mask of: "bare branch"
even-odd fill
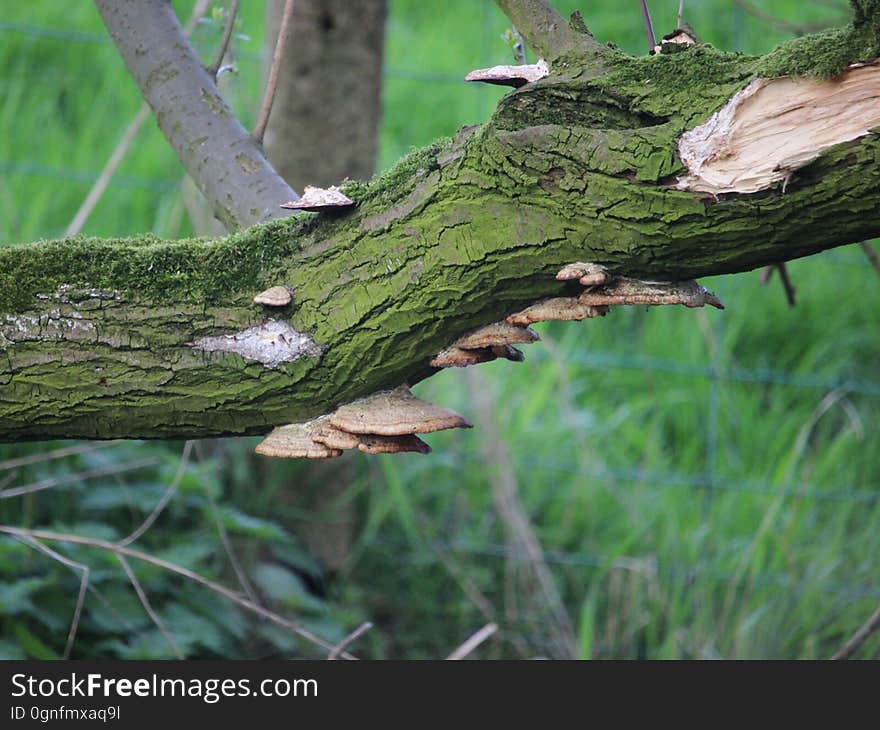
[[[880,256],[870,242],[862,242],[860,245],[862,248],[869,261],[878,273],[880,275]]]
[[[371,622],[365,622],[349,634],[331,650],[327,657],[328,660],[334,660],[338,659],[342,651],[347,647],[354,642],[370,629],[374,626]]]
[[[150,467],[160,462],[158,458],[148,458],[118,465],[116,464],[72,474],[66,474],[59,477],[51,477],[25,485],[1,490],[0,499],[12,498],[55,487],[61,484],[95,478]]]
[[[31,454],[24,456],[15,458],[0,462],[0,471],[6,470],[50,460],[86,453],[117,445],[118,442],[110,441],[105,442],[78,444],[74,446],[65,447],[35,454]]]
[[[641,10],[649,45],[649,53],[653,51],[656,46],[656,38],[647,2],[647,0],[640,0]]]
[[[677,29],[682,27],[683,23],[683,10],[684,0],[679,0],[679,4],[678,8],[676,26]]]
[[[12,535],[17,537],[85,545],[108,551],[115,554],[143,561],[195,582],[259,616],[279,625],[315,644],[329,651],[333,649],[335,645],[321,638],[302,626],[246,599],[234,591],[187,568],[156,557],[147,553],[105,540],[47,530],[29,529],[6,525],[0,525],[0,533]],[[341,656],[347,659],[355,659],[352,655],[342,651]]]
[[[273,104],[281,69],[285,45],[287,40],[295,0],[285,0],[285,4],[278,35],[263,100],[259,112],[258,119],[252,135],[258,144],[262,144],[263,139]]]
[[[766,267],[762,270],[760,282],[765,285],[771,280],[774,271],[778,271],[789,307],[794,307],[796,303],[795,289],[791,280],[789,274],[786,264],[784,263],[774,264]]]
[[[193,442],[188,440],[184,447],[176,473],[172,481],[152,512],[147,517],[140,526],[133,531],[129,536],[119,542],[120,545],[127,545],[135,541],[149,529],[167,505],[177,490],[186,470],[188,464]]]
[[[149,115],[149,105],[144,102],[124,132],[119,142],[65,232],[65,236],[75,236],[81,231],[108,187],[110,181],[129,150],[133,142]],[[208,10],[211,0],[200,0],[194,7],[190,17],[184,29],[185,34],[190,37],[198,22]]]
[[[150,105],[160,127],[194,181],[213,207],[215,214],[230,231],[287,215],[279,206],[297,196],[266,160],[260,147],[239,122],[220,94],[212,77],[204,67],[185,36],[171,4],[163,0],[94,0],[103,20],[143,95]]]
[[[75,572],[80,571],[80,586],[71,622],[63,655],[63,659],[69,659],[75,639],[87,590],[89,586],[90,569],[87,565],[79,563],[60,554],[35,538],[27,536],[17,538],[27,544],[73,570]]]
[[[149,106],[144,102],[124,132],[117,145],[86,197],[65,231],[65,236],[74,236],[79,234],[105,192],[114,174],[125,157],[137,135],[150,114]]]
[[[879,606],[868,619],[854,634],[846,644],[831,657],[834,660],[840,660],[849,659],[868,639],[868,638],[880,628],[880,608]]]
[[[207,68],[208,72],[216,79],[218,76],[224,58],[227,52],[234,29],[235,22],[237,15],[240,0],[232,0],[228,10],[222,38],[211,63]]]
[[[178,659],[183,659],[185,658],[179,647],[165,625],[152,607],[147,596],[135,574],[124,556],[117,553],[116,556],[124,570],[136,593],[145,611],[164,637],[171,647]]]
[[[449,660],[460,660],[465,658],[475,649],[487,639],[497,632],[498,628],[497,624],[493,623],[488,623],[476,632],[451,653],[447,658]]]
[[[579,47],[596,55],[604,54],[607,50],[594,39],[573,29],[569,24],[547,0],[496,0],[496,3],[529,45],[541,56],[551,62],[567,51]]]

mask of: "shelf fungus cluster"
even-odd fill
[[[435,368],[462,367],[501,358],[522,361],[524,355],[513,345],[532,343],[541,338],[528,324],[551,320],[578,320],[605,315],[612,306],[681,304],[690,307],[714,306],[723,309],[723,304],[716,296],[694,281],[674,282],[653,282],[613,276],[603,267],[595,264],[576,262],[562,268],[555,277],[562,282],[576,281],[586,288],[579,296],[546,299],[510,316],[504,321],[479,328],[461,337],[433,357],[430,363]],[[341,406],[331,413],[307,422],[287,425],[274,429],[256,448],[257,453],[269,456],[295,458],[331,458],[340,456],[345,450],[355,449],[368,454],[413,452],[429,453],[431,448],[416,435],[452,428],[470,428],[472,423],[457,413],[414,397],[406,384],[392,390],[386,390]]]
[[[394,389],[377,393],[342,406],[332,413],[307,422],[282,426],[273,430],[256,448],[257,453],[269,456],[292,458],[333,458],[341,455],[344,450],[353,449],[370,454],[413,452],[430,453],[430,447],[416,435],[454,428],[469,428],[473,425],[461,415],[443,407],[420,400],[412,394],[406,385]]]
[[[512,345],[532,343],[540,339],[538,334],[530,328],[504,322],[499,322],[478,329],[460,338],[433,357],[429,364],[435,368],[462,367],[491,361],[498,358],[519,362],[524,359],[523,353]]]
[[[603,316],[609,312],[612,306],[631,305],[643,305],[652,306],[678,304],[690,307],[701,307],[707,305],[722,309],[725,307],[719,298],[694,281],[662,282],[647,281],[624,277],[613,277],[601,265],[579,262],[565,265],[556,275],[556,279],[562,281],[577,281],[586,288],[577,297],[560,297],[543,300],[521,311],[508,316],[506,321],[511,325],[526,326],[537,322],[554,320],[571,321]]]

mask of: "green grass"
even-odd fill
[[[314,478],[314,466],[253,459],[251,439],[200,444],[166,512],[138,545],[233,586],[237,581],[216,529],[221,522],[257,592],[273,607],[334,641],[366,619],[377,624],[355,648],[359,656],[440,658],[491,618],[502,630],[478,652],[483,657],[555,656],[560,636],[547,607],[552,603],[499,502],[511,478],[572,623],[577,651],[590,657],[825,657],[834,652],[880,602],[880,515],[879,279],[856,248],[837,250],[790,265],[800,304],[788,309],[777,281],[763,288],[754,273],[704,282],[725,300],[727,311],[618,309],[602,320],[539,327],[544,342],[529,347],[525,364],[493,363],[473,374],[447,371],[419,386],[418,393],[467,413],[478,428],[431,437],[432,456],[351,458]],[[0,243],[60,236],[141,100],[88,2],[35,1],[3,4],[0,25]],[[486,118],[503,91],[457,82],[472,67],[507,62],[503,17],[488,0],[392,0],[387,52],[381,167],[414,148]],[[0,522],[119,539],[147,515],[177,471],[181,444],[132,442],[16,469],[15,485],[153,458],[157,464],[0,501]],[[153,604],[187,657],[314,656],[322,653],[274,626],[257,622],[196,585],[135,564]],[[79,583],[75,573],[24,544],[4,539],[0,541],[0,656],[60,656]],[[194,231],[181,203],[182,168],[154,125],[149,122],[85,231],[106,237],[148,231],[180,237]],[[97,550],[62,547],[65,556],[90,565],[95,592],[88,595],[74,657],[173,657],[169,645],[144,613],[115,560]],[[685,3],[686,17],[701,37],[727,49],[764,52],[791,35],[724,2]],[[239,113],[249,121],[258,102],[263,3],[244,2],[242,30],[253,40],[236,44],[241,72],[226,90]],[[587,22],[599,39],[641,53],[646,43],[638,13],[607,0],[584,7]],[[305,534],[351,518],[356,539],[344,567],[332,571],[307,554]],[[800,24],[841,17],[846,7],[779,0],[760,4],[765,12]],[[308,502],[337,481],[352,481],[334,511],[310,511]],[[0,445],[0,460],[39,453],[58,444]],[[677,2],[653,2],[657,32],[671,29]],[[208,56],[218,29],[202,27],[195,41]],[[880,640],[875,636],[859,656],[877,656]],[[567,13],[576,2],[557,3]]]

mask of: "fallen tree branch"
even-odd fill
[[[870,238],[879,234],[880,148],[876,134],[878,66],[847,66],[865,52],[863,27],[852,26],[858,42],[839,62],[844,72],[831,81],[779,78],[786,68],[798,68],[827,42],[840,54],[840,37],[803,38],[763,59],[719,52],[701,44],[636,59],[610,50],[599,76],[590,50],[506,95],[487,124],[421,150],[370,183],[347,183],[341,190],[355,205],[254,227],[229,237],[186,241],[77,239],[0,249],[0,440],[64,437],[197,437],[264,433],[274,426],[316,418],[344,403],[434,374],[433,360],[468,331],[519,314],[534,304],[562,319],[582,319],[604,314],[625,289],[628,303],[660,303],[638,290],[638,279],[681,281],[704,275],[740,272]],[[797,85],[796,116],[807,100],[824,133],[815,150],[805,146],[802,126],[787,124],[784,103],[790,85]],[[793,158],[743,178],[723,160],[783,149],[789,143],[798,151]],[[556,274],[573,261],[603,273],[627,286],[586,292],[578,280],[557,280]],[[522,359],[507,345],[466,350],[476,362],[498,356]],[[687,284],[676,301],[694,304],[700,288]],[[290,296],[268,300],[257,295],[281,286]],[[582,326],[614,326],[610,318]],[[50,375],[64,369],[63,387]],[[772,82],[759,74],[773,68]]]

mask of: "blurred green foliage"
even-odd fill
[[[791,264],[800,304],[789,310],[779,286],[760,287],[756,273],[704,282],[725,299],[727,312],[619,310],[601,321],[541,327],[543,342],[528,349],[526,364],[492,363],[474,372],[445,372],[418,387],[418,393],[467,413],[479,426],[470,432],[435,435],[431,456],[354,457],[350,476],[351,484],[332,509],[316,515],[292,494],[321,488],[310,476],[313,465],[253,458],[254,439],[199,442],[183,465],[180,442],[121,442],[49,459],[59,443],[0,445],[0,489],[56,481],[55,486],[0,500],[0,523],[118,540],[142,524],[180,471],[178,488],[167,508],[134,546],[242,591],[333,643],[366,619],[376,624],[352,650],[362,657],[442,657],[490,619],[502,629],[477,652],[481,657],[556,656],[564,645],[581,657],[820,657],[832,654],[880,601],[880,519],[878,277],[855,246]],[[141,101],[89,1],[3,3],[0,19],[0,243],[56,237],[62,233]],[[381,145],[383,168],[414,147],[486,118],[503,91],[459,82],[469,69],[511,61],[505,19],[489,0],[391,0]],[[89,546],[45,543],[76,564],[64,564],[32,544],[0,537],[0,656],[50,658],[63,655],[81,581],[80,565],[90,566],[89,585],[72,657],[173,658],[175,649],[145,611],[115,556]],[[303,657],[327,653],[194,583],[147,564],[129,561],[174,644],[188,657]],[[141,134],[84,231],[113,237],[148,231],[170,237],[192,234],[193,197],[179,163],[151,121]],[[686,0],[685,17],[702,39],[726,49],[765,52],[800,29],[847,18],[845,3],[775,0],[759,4]],[[224,76],[224,90],[247,125],[259,103],[264,2],[244,2],[234,51],[239,74]],[[647,45],[637,6],[596,0],[583,9],[597,38],[641,54]],[[335,526],[344,507],[354,513],[356,542],[341,570],[329,571],[305,550],[304,530]],[[217,19],[199,26],[193,42],[208,59],[221,31]],[[652,2],[658,36],[673,28],[677,1]],[[572,626],[565,628],[554,611],[558,595]],[[543,557],[527,550],[530,531],[543,548]],[[880,641],[876,636],[860,655],[877,655]],[[578,3],[559,0],[560,11],[571,12]],[[183,18],[193,3],[174,2]]]

